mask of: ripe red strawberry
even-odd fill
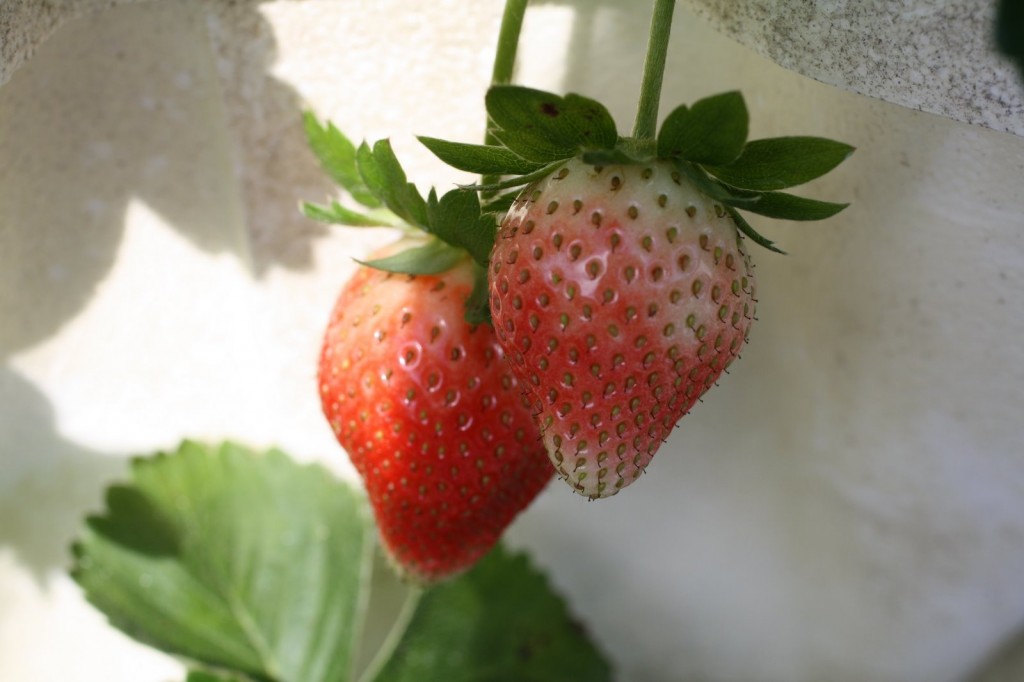
[[[551,478],[552,471],[520,385],[510,371],[490,325],[470,326],[464,319],[466,300],[474,286],[473,266],[468,257],[441,275],[403,275],[361,267],[339,295],[324,340],[318,371],[322,408],[338,439],[363,478],[387,554],[406,577],[424,583],[440,580],[468,568],[491,548],[514,517],[531,502]]]
[[[739,354],[754,316],[754,276],[735,223],[724,207],[696,189],[666,161],[600,168],[573,159],[556,173],[526,188],[503,220],[491,259],[489,276],[494,327],[514,371],[531,396],[549,456],[560,474],[580,493],[591,498],[611,496],[639,477],[676,423]]]

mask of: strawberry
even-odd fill
[[[601,168],[571,160],[557,173],[525,189],[501,225],[490,265],[491,310],[499,339],[529,393],[543,433],[543,441],[558,472],[579,492],[592,498],[610,496],[639,477],[674,426],[737,356],[747,336],[755,310],[755,287],[751,263],[731,216],[666,162]]]
[[[529,410],[490,325],[471,326],[464,320],[465,304],[475,282],[468,258],[441,275],[408,276],[361,267],[338,297],[324,340],[319,365],[320,396],[325,416],[364,481],[387,554],[405,576],[419,582],[433,582],[467,569],[495,544],[506,527],[553,476]]]
[[[364,227],[399,227],[407,236],[360,267],[338,296],[324,338],[319,361],[318,380],[322,411],[364,483],[386,554],[402,577],[423,584],[437,582],[469,568],[496,543],[507,526],[541,491],[553,476],[530,406],[509,367],[486,314],[486,259],[493,241],[494,217],[483,212],[476,194],[455,189],[439,198],[433,189],[425,199],[407,179],[387,140],[355,147],[337,128],[306,115],[306,130],[311,146],[324,167],[362,208],[354,209],[335,201],[325,206],[303,203],[304,214],[318,221]]]
[[[732,91],[673,109],[654,136],[656,107],[641,103],[634,137],[620,137],[606,107],[576,93],[563,96],[515,86],[494,86],[485,100],[497,144],[477,146],[420,138],[438,157],[455,167],[506,178],[474,189],[492,195],[500,190],[524,187],[518,194],[497,196],[489,205],[496,213],[507,200],[489,263],[489,305],[499,340],[532,403],[546,449],[559,475],[578,492],[592,499],[611,496],[637,479],[676,424],[738,356],[750,330],[756,303],[752,263],[741,236],[777,252],[773,244],[751,228],[738,210],[797,221],[827,218],[846,206],[776,192],[821,176],[853,151],[848,145],[818,138],[794,137],[747,141],[748,117],[742,95]]]

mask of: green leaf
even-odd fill
[[[572,93],[563,98],[555,94],[518,86],[500,85],[490,87],[485,99],[488,114],[499,129],[492,131],[494,136],[511,151],[528,160],[543,163],[570,158],[585,148],[596,149],[613,148],[618,139],[614,121],[605,107],[596,101]]]
[[[747,196],[739,196],[734,194],[714,178],[709,177],[700,167],[692,163],[678,159],[673,163],[677,170],[691,181],[698,190],[712,198],[730,206],[747,207],[756,204],[759,200],[759,195],[751,193]]]
[[[736,224],[741,233],[745,235],[759,245],[771,251],[781,254],[786,254],[780,248],[776,247],[772,241],[764,237],[760,234],[741,216],[737,210],[731,207],[726,207],[726,209]]]
[[[242,679],[234,675],[217,673],[216,674],[206,671],[189,671],[186,682],[244,682]]]
[[[815,221],[830,218],[846,208],[850,204],[826,202],[779,192],[750,193],[739,190],[732,190],[740,196],[758,196],[759,200],[755,203],[741,207],[745,210],[771,218],[799,221]]]
[[[327,173],[358,202],[370,208],[380,207],[381,203],[369,190],[363,180],[356,165],[356,149],[352,142],[329,121],[326,126],[321,125],[312,112],[306,111],[303,115],[304,127],[309,145]]]
[[[451,245],[437,238],[432,238],[424,245],[410,248],[393,255],[378,259],[366,261],[356,260],[362,265],[388,272],[405,274],[418,275],[438,274],[449,270],[462,259],[466,257],[466,252],[462,249]]]
[[[563,114],[575,129],[579,148],[608,149],[614,148],[618,140],[618,135],[615,123],[610,113],[604,105],[597,101],[575,93],[567,93],[563,99]]]
[[[559,169],[565,164],[566,160],[559,160],[543,167],[537,171],[526,175],[513,177],[499,182],[483,185],[470,185],[462,186],[461,189],[465,190],[483,192],[489,192],[498,191],[515,187],[520,187],[545,178]]]
[[[376,142],[373,146],[374,169],[379,175],[379,182],[382,189],[381,195],[389,209],[412,225],[427,228],[426,204],[415,185],[407,181],[406,175],[393,151],[389,141],[385,139]]]
[[[728,185],[751,190],[778,190],[802,184],[828,173],[852,153],[854,148],[846,144],[829,139],[813,137],[780,137],[752,141],[746,144],[740,156],[732,164],[720,166],[708,165],[705,169]]]
[[[443,162],[457,169],[480,175],[520,175],[533,172],[543,165],[526,160],[505,147],[490,145],[480,145],[452,142],[435,138],[421,136],[417,138]]]
[[[495,226],[493,217],[488,216],[482,222],[479,198],[475,192],[456,189],[448,192],[437,202],[431,212],[431,229],[439,238],[452,245],[465,249],[477,263],[486,264],[494,241]]]
[[[331,478],[321,467],[296,465],[278,450],[257,454],[234,443],[211,448],[187,441],[173,454],[133,461],[129,483],[109,489],[105,513],[89,519],[75,550],[74,576],[90,602],[107,615],[111,623],[135,638],[167,652],[218,668],[237,671],[257,679],[284,682],[332,682],[350,677],[365,600],[362,584],[372,556],[373,539],[363,501],[347,486]]]
[[[384,197],[389,191],[388,179],[383,169],[380,168],[371,146],[365,141],[359,145],[356,153],[357,165],[360,175],[370,192],[378,198]]]
[[[610,678],[609,664],[546,581],[522,555],[512,555],[498,547],[467,573],[425,591],[399,584],[385,562],[374,563],[376,552],[365,498],[318,467],[298,465],[276,450],[260,454],[231,443],[211,448],[186,441],[176,452],[133,461],[129,482],[110,489],[104,514],[89,519],[75,547],[74,575],[91,603],[128,635],[184,659],[192,669],[187,682],[309,682],[427,680],[463,681],[602,682]],[[399,613],[402,594],[415,595]],[[478,279],[486,281],[486,269],[476,266]]]
[[[482,205],[482,211],[497,214],[502,214],[508,211],[514,203],[519,194],[517,190],[515,190],[499,195],[489,200]]]
[[[630,156],[628,152],[619,148],[612,149],[586,150],[581,154],[581,160],[585,163],[595,166],[624,165],[632,165],[640,162],[642,160]]]
[[[398,227],[394,220],[354,211],[343,206],[337,202],[333,202],[328,206],[322,206],[303,201],[300,205],[302,213],[307,217],[320,222],[357,227]]]
[[[466,303],[466,308],[464,318],[469,325],[492,324],[491,312],[489,307],[490,293],[486,264],[479,264],[474,265],[474,287]]]
[[[703,164],[725,165],[735,161],[742,151],[748,134],[749,116],[743,97],[739,92],[733,91],[699,100],[690,107],[680,106],[668,115],[662,125],[658,138],[658,157],[663,158],[678,158]]]
[[[407,625],[391,656],[375,676],[368,676],[372,682],[422,682],[429,679],[452,682],[604,682],[611,679],[610,666],[568,611],[563,601],[553,593],[545,578],[532,567],[524,556],[511,554],[498,547],[458,580],[442,584],[422,594],[414,610],[410,610]]]
[[[364,181],[374,195],[380,198],[389,210],[410,225],[428,230],[427,224],[426,203],[413,183],[408,182],[405,173],[395,155],[388,140],[379,140],[371,148],[365,141],[357,151],[357,164]]]

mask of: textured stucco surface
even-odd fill
[[[761,300],[749,350],[656,457],[650,474],[617,498],[590,504],[556,484],[514,525],[508,540],[529,550],[613,657],[623,680],[893,681],[1018,680],[1022,657],[1012,644],[1024,618],[1024,481],[1022,408],[1024,305],[1024,139],[864,98],[791,73],[714,32],[680,8],[663,107],[727,89],[742,88],[752,112],[754,137],[800,133],[837,137],[859,148],[849,162],[802,193],[856,203],[823,225],[757,223],[792,255],[755,254]],[[295,202],[332,192],[303,146],[298,111],[309,105],[357,138],[390,136],[414,181],[443,187],[465,177],[445,169],[412,139],[414,132],[474,141],[482,132],[482,101],[500,9],[496,3],[313,0],[299,3],[148,2],[86,14],[55,32],[0,90],[0,493],[0,680],[158,682],[182,677],[178,663],[129,641],[103,623],[64,574],[67,542],[129,455],[173,446],[182,436],[280,445],[298,458],[324,461],[342,476],[353,475],[316,406],[313,362],[330,303],[358,257],[390,237],[384,233],[321,229],[297,216]],[[527,17],[519,81],[539,87],[578,91],[606,100],[623,129],[631,123],[648,19],[638,4],[540,2]]]
[[[685,0],[710,25],[786,68],[848,90],[901,105],[998,130],[1024,135],[1024,86],[1014,65],[995,51],[994,24],[997,0],[814,0],[800,3],[788,0]]]

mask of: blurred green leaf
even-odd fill
[[[367,676],[371,682],[422,682],[428,680],[451,682],[602,682],[612,679],[610,666],[589,638],[581,625],[569,614],[563,600],[552,591],[545,577],[532,567],[525,556],[512,554],[498,547],[489,554],[469,572],[457,580],[442,584],[424,593],[407,613],[407,624],[387,661],[375,676]]]
[[[361,213],[347,208],[336,202],[332,202],[328,207],[305,202],[301,202],[301,210],[306,217],[321,222],[357,227],[399,227],[394,218],[372,215],[368,213]],[[376,213],[384,213],[388,216],[392,215],[383,210]]]
[[[431,238],[421,246],[415,246],[386,257],[367,261],[356,260],[362,265],[388,272],[415,275],[423,275],[438,274],[447,271],[466,256],[466,252],[461,249],[436,238]]]
[[[106,614],[112,624],[135,638],[167,652],[219,668],[235,670],[257,679],[287,682],[331,682],[348,678],[358,639],[365,593],[362,583],[373,545],[369,520],[359,496],[318,467],[296,465],[278,450],[259,455],[231,443],[214,449],[186,441],[176,453],[133,461],[130,483],[109,489],[105,514],[90,518],[81,540],[74,547],[76,561],[72,574],[82,587],[88,600]]]
[[[246,679],[230,674],[212,673],[205,671],[190,671],[185,682],[247,682]]]
[[[357,151],[357,162],[361,175],[372,193],[383,201],[389,210],[412,226],[417,226],[426,230],[428,221],[426,211],[426,203],[414,184],[410,183],[388,140],[378,140],[372,147],[364,142]]]
[[[467,573],[424,591],[397,585],[383,564],[374,571],[374,537],[365,499],[349,486],[330,477],[321,467],[297,465],[276,449],[261,454],[231,443],[211,448],[187,441],[176,452],[133,461],[129,482],[109,489],[105,513],[91,518],[74,548],[75,564],[72,573],[91,603],[128,635],[195,664],[186,682],[427,682],[605,682],[611,675],[608,662],[545,579],[524,557],[497,548]],[[367,629],[371,592],[376,615],[394,613],[386,605],[404,592],[413,595],[385,637],[376,625]],[[372,658],[359,651],[361,643],[379,650]]]
[[[380,207],[380,202],[367,188],[356,166],[356,149],[352,142],[329,121],[325,126],[320,123],[312,112],[307,111],[302,115],[308,143],[326,172],[358,202],[370,208]]]

